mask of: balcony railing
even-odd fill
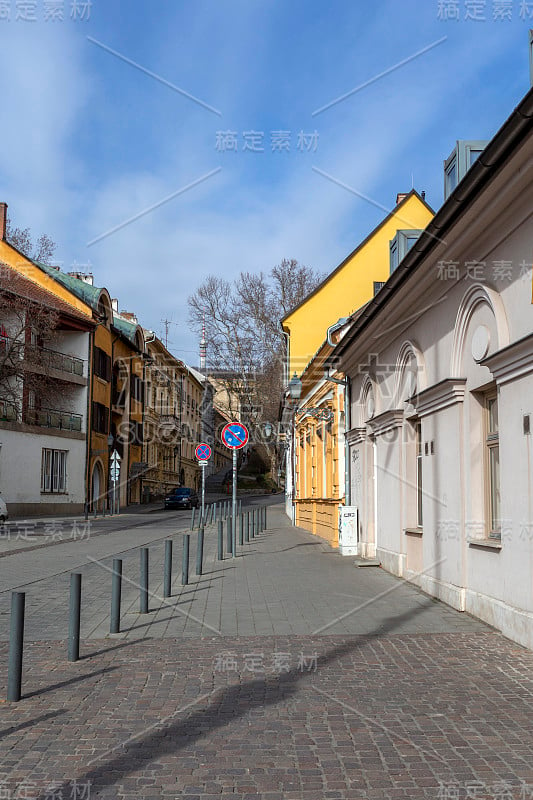
[[[80,415],[62,411],[46,409],[27,409],[24,415],[24,422],[30,425],[34,425],[42,427],[77,432],[82,432],[82,416]]]
[[[12,422],[17,421],[17,408],[15,404],[4,399],[0,399],[0,421],[8,421]]]
[[[37,367],[52,369],[81,377],[83,377],[83,360],[77,357],[65,354],[52,349],[31,344],[27,344],[11,339],[4,340],[7,345],[12,358],[18,358],[26,361],[29,365],[33,365]]]

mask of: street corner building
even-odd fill
[[[358,513],[358,550],[362,557],[376,557],[386,569],[419,585],[426,592],[497,627],[509,637],[533,649],[533,490],[531,421],[533,413],[533,382],[532,227],[533,91],[529,92],[490,142],[459,142],[444,166],[445,203],[402,259],[391,264],[391,277],[351,324],[336,349],[337,366],[347,376],[351,394],[350,427],[346,434],[350,478],[349,501]]]

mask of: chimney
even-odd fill
[[[397,205],[403,201],[407,196],[407,193],[398,193],[397,196],[396,201],[396,205]]]
[[[0,240],[5,241],[6,239],[7,217],[7,212],[8,204],[2,202],[0,205]]]
[[[421,198],[424,202],[425,201],[426,193],[427,192],[423,191],[421,193]]]
[[[113,311],[118,313],[118,298],[112,298],[111,302],[112,304],[112,309]]]
[[[119,316],[121,316],[129,322],[134,324],[138,324],[138,320],[136,315],[132,312],[125,311],[121,311]]]

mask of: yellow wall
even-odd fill
[[[390,243],[398,230],[411,229],[424,229],[433,217],[428,207],[415,195],[410,195],[396,207],[391,217],[374,232],[366,243],[351,256],[319,289],[283,320],[283,327],[290,335],[289,362],[290,376],[295,372],[300,375],[326,338],[328,327],[336,323],[339,318],[349,316],[374,296],[373,281],[386,281],[390,275]]]
[[[6,241],[0,240],[0,262],[8,265],[20,273],[24,275],[40,286],[46,289],[56,296],[62,299],[81,312],[92,318],[92,310],[82,301],[16,250],[9,245]]]

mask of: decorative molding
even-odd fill
[[[505,347],[509,342],[509,327],[502,299],[496,291],[482,284],[474,284],[464,295],[459,307],[454,328],[454,336],[450,367],[450,374],[455,377],[459,377],[462,371],[461,366],[468,329],[474,312],[480,305],[485,304],[490,308],[494,316],[497,330],[497,343],[499,347]]]
[[[497,383],[501,385],[511,381],[516,380],[532,372],[533,372],[533,334],[530,334],[484,359],[480,362],[483,366],[487,366],[493,375]]]
[[[453,405],[463,402],[466,389],[466,378],[448,378],[434,385],[414,396],[411,400],[416,409],[418,416],[421,417],[435,413]]]
[[[367,440],[367,427],[359,427],[352,429],[345,434],[345,440],[347,444],[351,446],[359,444]]]
[[[377,436],[381,435],[402,425],[404,420],[404,413],[403,409],[391,409],[371,419],[367,420],[367,424],[371,429],[373,434]]]

